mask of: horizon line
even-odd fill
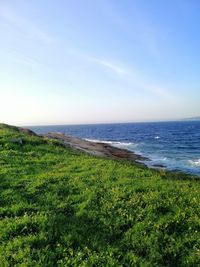
[[[174,119],[158,120],[141,121],[137,121],[119,122],[105,122],[87,123],[70,123],[54,124],[39,124],[25,125],[19,124],[19,126],[24,127],[38,127],[59,126],[76,126],[93,125],[101,125],[118,124],[127,124],[144,123],[154,123],[171,122],[175,122],[191,120],[191,118],[182,118],[178,119]]]

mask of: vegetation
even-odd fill
[[[53,266],[150,266],[200,266],[200,184],[198,178],[179,174],[167,173],[148,169],[143,166],[124,161],[98,158],[65,148],[57,142],[19,131],[17,128],[0,125],[0,266]]]

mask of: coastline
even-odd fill
[[[142,161],[146,160],[150,160],[148,158],[144,157],[126,149],[116,147],[106,143],[100,142],[89,141],[84,139],[67,135],[66,135],[62,133],[50,133],[42,135],[42,136],[59,141],[62,144],[66,147],[70,147],[76,150],[82,151],[88,154],[96,156],[109,158],[116,159],[130,160],[139,164],[141,164],[147,167]]]
[[[164,165],[160,164],[149,165],[146,163],[150,161],[149,157],[145,157],[127,149],[114,146],[104,142],[92,141],[69,135],[66,135],[62,133],[51,132],[40,136],[55,140],[57,141],[65,147],[69,147],[75,150],[83,152],[93,156],[113,159],[124,160],[129,160],[130,162],[138,164],[148,169],[153,170],[161,171],[167,175],[169,174],[174,177],[181,175],[186,178],[190,177],[191,178],[199,179],[200,176],[180,170],[171,170],[167,169]]]
[[[133,151],[125,148],[121,148],[105,142],[101,141],[90,140],[72,136],[73,135],[66,135],[60,132],[51,132],[44,134],[39,134],[33,131],[32,129],[4,124],[0,124],[6,128],[16,130],[21,133],[41,138],[45,138],[55,140],[62,145],[67,148],[71,148],[78,151],[81,151],[87,154],[98,157],[114,159],[123,160],[127,160],[133,163],[143,166],[148,169],[154,170],[161,171],[165,173],[169,173],[176,176],[182,174],[183,176],[192,177],[199,179],[199,175],[185,171],[181,170],[182,169],[172,170],[168,169],[167,167],[161,164],[155,164],[153,165],[147,164],[151,161],[150,158],[144,156],[136,153]],[[18,142],[22,142],[19,139]]]

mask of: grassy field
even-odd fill
[[[175,174],[152,170],[130,162],[97,158],[65,148],[57,142],[20,132],[18,129],[0,125],[0,266],[53,266],[146,266],[152,267],[159,266],[200,266],[200,182],[197,178],[181,174]]]

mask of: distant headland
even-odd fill
[[[182,120],[189,121],[199,121],[200,120],[200,116],[196,116],[198,117],[185,118]]]

